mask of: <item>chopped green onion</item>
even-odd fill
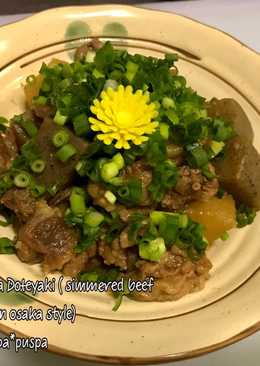
[[[160,109],[161,104],[160,103],[160,102],[156,100],[156,101],[153,102],[155,106],[156,109]],[[147,95],[149,93],[149,96],[150,94],[147,90]]]
[[[165,109],[174,108],[175,108],[175,103],[173,99],[168,97],[164,97],[162,100],[162,104]]]
[[[160,129],[160,133],[162,137],[166,140],[168,140],[169,136],[169,125],[165,123],[160,123],[159,127]]]
[[[179,214],[179,227],[183,229],[184,229],[188,226],[188,222],[189,220],[187,215],[185,214]]]
[[[68,79],[63,79],[60,83],[60,88],[64,90],[66,90],[70,85],[70,80]],[[69,105],[71,101],[71,96],[69,95],[65,95],[62,99],[65,105]]]
[[[105,158],[100,158],[99,160],[98,158],[97,165],[99,169],[102,169],[103,165],[108,162],[109,162],[109,159]]]
[[[8,121],[5,117],[1,116],[0,117],[0,123],[3,124],[7,124],[8,122]]]
[[[109,88],[113,88],[111,89],[116,90],[118,87],[118,83],[117,81],[112,79],[107,79],[109,80],[105,80],[107,81],[105,82],[103,90],[107,90]]]
[[[14,183],[17,187],[21,188],[25,188],[29,185],[31,181],[31,177],[28,173],[24,172],[21,172],[16,175],[14,179]]]
[[[114,162],[108,162],[103,165],[101,169],[101,175],[102,179],[106,182],[109,182],[110,180],[118,175],[119,171],[118,165]]]
[[[221,240],[225,241],[229,239],[229,234],[226,232],[225,232],[221,235],[220,239],[221,237]]]
[[[51,89],[51,88],[50,84],[45,81],[44,81],[41,86],[41,91],[45,92],[49,92]]]
[[[26,82],[29,84],[33,83],[34,82],[36,78],[35,75],[30,75],[26,78]]]
[[[8,124],[8,120],[5,118],[1,116],[0,117],[0,131],[3,132],[6,130],[6,125]]]
[[[218,118],[214,120],[213,125],[215,131],[215,135],[214,140],[221,141],[225,141],[229,139],[233,136],[234,136],[234,130],[232,126],[228,124],[224,121]]]
[[[118,193],[121,198],[128,198],[130,194],[130,190],[128,186],[122,186],[124,187],[120,187],[118,190]]]
[[[139,245],[139,256],[144,259],[152,261],[158,262],[166,251],[166,248],[165,243],[163,238],[159,237],[146,243],[147,242],[141,242]]]
[[[45,105],[47,102],[47,98],[44,96],[37,96],[39,97],[34,97],[33,102],[38,105]]]
[[[6,191],[12,187],[14,183],[11,174],[8,174],[4,176],[0,179],[0,195],[4,194]]]
[[[59,125],[64,125],[66,122],[68,118],[68,116],[65,116],[61,114],[59,110],[57,110],[57,111],[54,118],[54,122]]]
[[[90,63],[94,62],[95,57],[96,53],[95,51],[89,50],[88,51],[85,58],[86,62]]]
[[[80,275],[80,281],[84,282],[88,281],[89,282],[95,282],[97,281],[99,277],[98,273],[93,271],[94,272],[87,272],[83,274]]]
[[[37,198],[43,196],[46,191],[46,187],[44,185],[38,184],[34,184],[31,188],[31,193],[33,197]]]
[[[104,221],[104,217],[101,213],[97,212],[91,212],[85,215],[84,222],[87,226],[92,227],[97,227]]]
[[[88,118],[85,114],[81,114],[77,116],[73,119],[73,127],[76,135],[78,136],[82,136],[86,134],[90,131],[90,127],[89,125]]]
[[[52,196],[55,196],[58,191],[59,191],[59,187],[58,184],[54,184],[52,185],[47,188],[47,192]]]
[[[102,78],[106,76],[98,70],[96,69],[94,69],[92,73],[94,77],[98,79],[98,78]]]
[[[36,160],[29,164],[31,165],[30,166],[31,170],[35,173],[39,173],[43,172],[46,166],[46,164],[43,159],[38,159]]]
[[[159,233],[161,237],[163,237],[167,246],[170,246],[176,241],[177,237],[178,231],[180,228],[180,223],[179,214],[166,214],[164,220],[159,223]]]
[[[140,66],[131,61],[128,61],[126,65],[126,74],[125,74],[127,79],[128,79],[131,83],[134,78],[136,74],[139,67]]]
[[[193,158],[193,160],[196,166],[200,168],[201,167],[207,164],[209,159],[208,158],[207,152],[200,146],[197,146],[190,151]]]
[[[209,169],[209,165],[207,163],[205,166],[201,167],[201,171],[204,176],[210,180],[214,179],[216,176],[214,172],[213,172]]]
[[[120,171],[124,166],[125,164],[123,156],[119,153],[117,153],[117,154],[113,156],[112,160],[117,166]]]
[[[1,238],[0,239],[0,254],[12,254],[16,251],[15,250],[14,242],[8,238],[4,237],[3,237]]]
[[[71,144],[67,144],[63,146],[57,151],[56,156],[58,159],[64,163],[66,162],[73,156],[77,153],[77,149]]]
[[[20,123],[22,127],[29,136],[29,137],[33,137],[37,135],[38,130],[36,126],[33,121],[29,120],[26,120],[22,118],[20,121]]]
[[[214,157],[218,155],[223,149],[225,145],[225,143],[221,141],[219,142],[220,141],[215,141],[213,140],[210,145]]]
[[[65,130],[59,130],[59,131],[55,133],[52,139],[52,141],[55,147],[61,147],[67,143],[69,142],[70,137],[69,133]]]
[[[125,279],[123,279],[123,291],[118,292],[114,292],[115,299],[115,303],[112,309],[112,311],[116,312],[118,310],[122,303],[124,297],[130,294],[130,291],[128,287],[128,281]]]
[[[133,178],[128,181],[125,185],[119,187],[117,191],[121,199],[126,203],[133,205],[139,204],[142,198],[142,184],[140,180],[138,179]]]
[[[83,160],[81,160],[76,164],[75,168],[76,172],[81,176],[83,176],[85,173],[85,164]]]
[[[245,205],[242,204],[238,206],[236,214],[237,226],[239,228],[241,228],[247,225],[250,225],[254,220],[256,216],[256,212],[253,208],[245,206]]]
[[[123,183],[123,178],[121,177],[113,177],[115,178],[111,178],[108,182],[110,184],[114,186],[121,186]]]
[[[163,221],[168,220],[168,217],[172,217],[174,221],[167,223],[177,225],[178,228],[182,228],[183,229],[187,227],[188,225],[188,216],[185,214],[168,212],[160,211],[152,211],[150,214],[151,221],[156,225],[158,225],[162,224]]]
[[[110,191],[106,191],[104,195],[104,196],[107,200],[109,203],[114,204],[115,204],[116,200],[116,196]]]
[[[172,123],[174,125],[180,124],[179,123],[179,118],[175,110],[173,109],[167,109],[165,113],[168,118]]]
[[[40,158],[40,154],[36,142],[32,139],[22,145],[21,150],[22,157],[29,163]]]
[[[86,211],[85,197],[85,193],[84,190],[78,187],[74,187],[70,196],[70,206],[73,213],[73,214],[78,215],[84,215],[84,214]]]
[[[158,211],[152,211],[150,214],[151,221],[156,225],[158,225],[164,220],[165,216],[164,212]]]

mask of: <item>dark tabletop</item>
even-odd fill
[[[142,1],[134,0],[0,0],[0,15],[7,14],[30,13],[40,11],[48,8],[60,6],[77,5],[86,5],[108,3],[134,4],[139,3],[159,1],[157,0]]]

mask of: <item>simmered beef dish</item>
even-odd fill
[[[48,64],[43,63],[38,75],[28,75],[24,88],[26,108],[23,114],[12,117],[9,121],[0,117],[0,206],[3,217],[2,225],[13,224],[16,239],[0,238],[0,251],[7,254],[15,253],[22,262],[40,265],[44,274],[57,271],[82,281],[106,281],[120,278],[142,280],[153,277],[154,285],[151,292],[120,293],[140,301],[171,301],[203,289],[210,276],[212,265],[207,256],[207,248],[218,239],[227,240],[230,229],[251,224],[260,206],[260,157],[253,144],[253,129],[244,110],[237,102],[230,98],[206,100],[195,92],[176,68],[177,54],[166,54],[163,59],[130,54],[126,51],[114,49],[110,42],[103,44],[96,38],[77,49],[74,61],[70,63],[56,59]]]

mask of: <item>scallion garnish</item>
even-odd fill
[[[17,174],[14,179],[14,184],[19,188],[25,188],[29,186],[31,182],[31,176],[26,172],[21,172]]]
[[[43,159],[38,159],[30,163],[30,167],[33,172],[36,173],[42,173],[44,170],[46,166],[46,164]]]
[[[164,239],[159,237],[150,241],[142,241],[139,245],[139,256],[144,259],[151,261],[155,261],[156,262],[160,260],[163,255],[166,251],[166,247],[165,244]]]
[[[59,125],[64,125],[66,122],[68,118],[68,117],[61,114],[59,110],[58,109],[54,117],[54,122]]]
[[[46,191],[46,187],[43,185],[35,183],[31,186],[30,191],[33,197],[37,198],[43,196]]]
[[[88,121],[88,117],[85,115],[87,114],[80,114],[73,119],[73,127],[76,135],[79,136],[83,136],[87,134],[90,130],[89,122]]]
[[[112,193],[114,192],[108,191],[106,191],[104,195],[104,196],[107,200],[109,203],[114,204],[115,204],[116,200],[116,196]]]
[[[61,147],[69,142],[70,136],[68,132],[64,129],[62,130],[60,130],[55,133],[52,139],[54,146],[58,148]]]
[[[68,143],[63,146],[57,151],[56,156],[58,159],[64,163],[66,162],[72,157],[76,154],[77,154],[77,149],[72,144]]]
[[[118,165],[114,162],[112,161],[104,164],[103,165],[101,168],[101,177],[105,182],[109,182],[110,180],[118,175],[119,171]]]
[[[83,189],[78,187],[74,187],[70,196],[70,206],[73,213],[73,214],[78,215],[84,215],[84,214],[86,211],[85,197],[86,195]]]
[[[104,220],[104,216],[100,213],[96,211],[88,213],[87,213],[85,217],[84,218],[84,222],[87,226],[92,227],[96,227],[100,225]]]
[[[11,254],[15,253],[15,249],[14,242],[8,238],[7,237],[3,237],[1,238],[0,239],[0,254]]]

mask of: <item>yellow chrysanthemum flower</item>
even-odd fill
[[[148,135],[153,133],[158,125],[158,122],[151,120],[158,116],[155,103],[149,103],[149,96],[140,90],[133,93],[133,88],[129,85],[125,87],[121,85],[115,90],[109,88],[101,93],[101,100],[95,99],[90,109],[92,113],[96,115],[97,118],[90,117],[89,120],[92,130],[97,132],[99,131],[102,133],[97,134],[97,138],[102,141],[107,145],[111,144],[113,140],[116,140],[115,147],[119,149],[122,148],[127,149],[131,148],[129,142],[132,141],[136,146],[149,139],[147,135]]]

